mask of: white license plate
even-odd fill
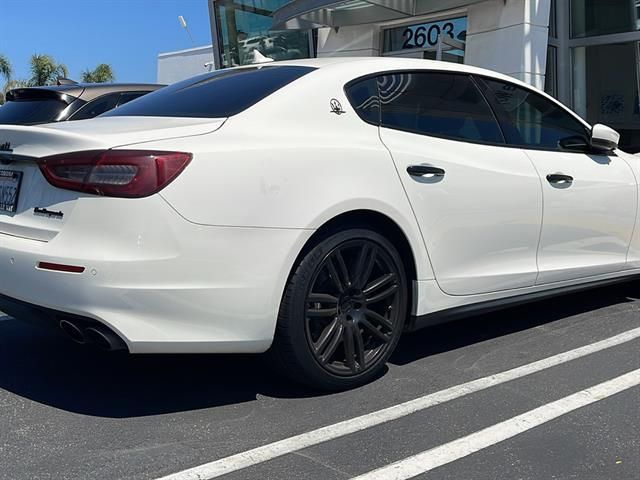
[[[23,173],[18,171],[6,170],[0,170],[0,213],[2,212],[15,213],[17,208],[20,188]]]

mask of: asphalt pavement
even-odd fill
[[[272,373],[261,356],[134,356],[105,353],[74,344],[61,335],[0,315],[0,479],[156,479],[160,478],[287,479],[411,478],[438,479],[523,479],[639,480],[640,472],[640,281],[552,299],[467,319],[405,335],[382,377],[367,386],[336,394],[323,394],[293,385]]]

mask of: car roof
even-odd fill
[[[329,57],[327,58],[314,58],[271,62],[257,65],[288,66],[305,66],[320,69],[329,69],[342,71],[346,74],[350,70],[359,72],[358,76],[362,76],[362,70],[368,70],[371,74],[379,72],[395,70],[432,70],[458,72],[473,74],[499,79],[520,85],[526,88],[533,88],[529,85],[513,77],[494,71],[469,65],[440,61],[423,59],[392,57]],[[236,68],[255,67],[257,64],[252,64]]]
[[[23,94],[32,91],[48,91],[55,92],[88,101],[108,93],[125,92],[152,92],[166,85],[157,84],[135,83],[75,83],[73,84],[49,86],[25,87],[20,87],[12,90],[20,90]]]

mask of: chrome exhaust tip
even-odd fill
[[[77,343],[82,344],[88,343],[84,333],[74,322],[67,320],[60,320],[59,325],[62,331],[68,335],[71,339]]]

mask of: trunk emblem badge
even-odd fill
[[[63,219],[64,215],[62,211],[60,211],[56,212],[48,210],[45,208],[36,207],[34,210],[34,215],[39,216],[44,216],[50,218],[59,219]]]

